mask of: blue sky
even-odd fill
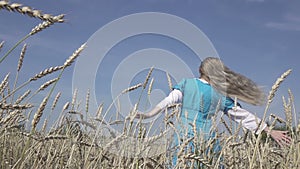
[[[283,117],[282,108],[282,95],[287,96],[287,88],[291,89],[295,96],[296,112],[299,104],[299,67],[300,22],[299,1],[271,0],[212,0],[208,1],[198,0],[177,1],[173,0],[134,0],[130,1],[114,0],[92,0],[88,1],[78,0],[60,0],[44,1],[33,0],[17,2],[54,15],[66,14],[66,23],[56,24],[32,37],[25,42],[29,45],[19,82],[24,81],[45,68],[62,64],[72,53],[79,46],[90,39],[94,33],[114,20],[136,13],[153,12],[169,14],[183,19],[194,25],[205,34],[213,45],[221,59],[233,70],[249,77],[262,86],[267,93],[277,78],[289,68],[293,69],[292,74],[286,79],[277,93],[269,113],[275,113]],[[169,51],[183,60],[186,65],[192,70],[194,75],[198,76],[197,72],[200,60],[187,46],[170,37],[152,34],[143,34],[125,39],[111,48],[98,68],[95,81],[95,92],[98,102],[103,102],[108,105],[111,100],[111,76],[122,61],[135,52],[145,49],[154,48]],[[35,25],[39,24],[40,20],[1,10],[0,19],[0,41],[4,40],[6,43],[0,54],[2,55],[18,40],[27,34]],[[63,91],[64,101],[70,100],[72,93],[72,79],[75,66],[71,66],[64,74],[55,91]],[[14,75],[21,46],[1,64],[1,79],[8,71]],[[158,98],[162,98],[168,91],[167,82],[162,71],[156,70],[153,75],[155,79],[154,88],[157,88]],[[141,70],[131,81],[131,85],[140,82],[146,75],[149,67],[145,67],[145,70]],[[254,111],[260,116],[264,108],[245,105],[250,111]],[[56,76],[52,75],[39,82],[33,83],[32,87],[37,87],[45,81]],[[130,99],[135,100],[138,94],[132,94]],[[175,65],[168,65],[171,70]],[[159,102],[154,98],[153,104]],[[182,29],[183,34],[189,34]],[[40,98],[46,93],[41,93]],[[85,57],[84,52],[81,58]],[[84,93],[87,91],[79,91]]]

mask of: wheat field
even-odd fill
[[[173,124],[180,121],[177,116],[180,109],[180,105],[174,105],[167,108],[163,114],[162,130],[153,135],[149,135],[152,125],[147,126],[140,120],[134,118],[137,112],[139,100],[126,118],[107,121],[104,118],[105,113],[110,111],[110,106],[105,110],[103,104],[99,105],[97,112],[89,112],[89,90],[85,98],[78,98],[75,91],[72,99],[60,108],[56,108],[60,101],[61,91],[54,95],[54,90],[59,82],[65,69],[71,66],[84,49],[85,43],[70,55],[62,65],[46,68],[27,80],[18,85],[19,74],[22,70],[23,61],[26,57],[27,46],[24,42],[29,38],[34,38],[34,35],[56,24],[65,22],[63,14],[54,16],[17,3],[11,3],[1,0],[0,5],[0,11],[4,10],[21,14],[41,20],[41,23],[37,25],[8,51],[1,50],[6,42],[0,42],[0,64],[4,64],[6,58],[11,56],[12,51],[20,50],[20,54],[14,77],[2,71],[0,87],[1,100],[0,105],[0,168],[110,168],[146,168],[206,168],[210,169],[227,168],[295,169],[300,168],[300,145],[298,136],[300,129],[297,125],[296,112],[292,91],[288,90],[289,98],[283,98],[283,105],[285,112],[284,119],[273,114],[267,117],[267,112],[280,85],[292,71],[287,69],[275,82],[269,94],[264,113],[263,120],[269,119],[270,128],[278,128],[277,124],[282,123],[283,129],[288,130],[293,141],[290,146],[280,147],[265,133],[256,135],[243,129],[239,123],[237,129],[233,130],[231,125],[221,116],[221,127],[226,128],[227,132],[217,133],[216,138],[204,142],[201,134],[194,130],[194,137],[180,136],[182,143],[177,146],[172,146],[172,134],[179,134]],[[154,69],[152,66],[144,81],[121,92],[120,96],[136,91],[150,95],[154,79],[150,76]],[[60,115],[55,122],[49,123],[47,118],[42,122],[40,118],[59,110]],[[42,91],[48,92],[37,106],[31,103],[32,99]],[[222,148],[218,155],[211,150],[217,140],[221,142]],[[122,126],[119,132],[112,132],[108,126],[117,125]],[[38,89],[32,88],[31,84],[38,81],[42,84]],[[51,74],[57,76],[43,83],[43,78]],[[197,145],[197,151],[187,150],[190,144]],[[177,156],[178,160],[176,164],[171,163],[173,156]],[[78,105],[76,99],[85,100],[85,104]],[[168,73],[167,78],[170,88],[172,88],[172,82]],[[15,94],[21,91],[26,91],[19,96]],[[212,129],[218,130],[217,123]]]

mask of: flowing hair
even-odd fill
[[[225,95],[233,98],[238,97],[236,98],[242,101],[254,105],[261,105],[265,103],[265,95],[261,88],[255,84],[252,80],[242,75],[231,70],[226,66],[223,63],[219,58],[209,57],[202,61],[200,66],[199,71],[202,77],[208,80],[209,82],[216,90]]]

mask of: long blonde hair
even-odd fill
[[[226,66],[223,63],[219,58],[209,57],[204,59],[201,64],[199,70],[202,78],[207,79],[212,86],[221,93],[232,98],[236,97],[240,100],[253,105],[262,105],[265,101],[265,95],[261,88],[255,84],[252,80],[242,75],[231,70]]]

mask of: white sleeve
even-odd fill
[[[158,104],[157,103],[157,107],[161,108],[162,109],[166,108],[167,106],[175,103],[179,103],[182,102],[182,97],[183,95],[181,91],[176,89],[175,89],[171,92],[170,93],[170,94]]]
[[[229,109],[227,113],[230,118],[238,123],[242,122],[242,126],[248,129],[253,132],[255,132],[256,130],[256,134],[258,134],[262,131],[264,130],[267,125],[268,124],[264,123],[261,124],[259,129],[257,130],[257,128],[261,120],[253,114],[246,110],[241,108],[242,107],[237,106],[236,109]]]

